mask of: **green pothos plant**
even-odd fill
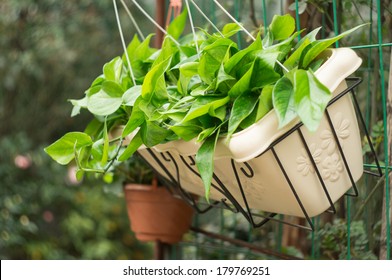
[[[298,117],[311,132],[316,130],[331,96],[331,92],[313,74],[326,60],[319,55],[338,40],[360,27],[356,27],[335,37],[321,40],[315,38],[320,28],[309,32],[299,40],[303,31],[295,31],[295,20],[289,15],[275,16],[263,37],[259,34],[251,44],[242,50],[230,37],[242,29],[235,23],[225,25],[220,33],[211,34],[204,30],[197,31],[196,39],[190,34],[181,37],[186,21],[186,10],[171,23],[161,49],[150,48],[151,35],[141,42],[136,35],[127,48],[127,53],[115,58],[103,66],[103,73],[94,80],[82,99],[78,100],[70,100],[73,105],[72,117],[77,115],[81,109],[86,109],[93,115],[93,119],[83,132],[69,132],[44,150],[60,164],[66,164],[75,159],[78,169],[77,175],[80,179],[85,172],[110,173],[118,163],[128,160],[142,144],[150,148],[158,144],[179,140],[191,141],[196,139],[201,145],[196,155],[196,164],[204,184],[206,197],[208,198],[214,167],[214,152],[218,137],[225,137],[228,142],[233,134],[248,127],[263,118],[270,110],[275,109],[281,128]],[[115,127],[124,127],[120,136],[113,138],[109,137],[111,130]],[[133,136],[131,142],[124,148],[123,139],[129,135]]]

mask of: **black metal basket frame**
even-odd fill
[[[213,182],[211,186],[218,191],[225,197],[218,201],[214,201],[209,204],[198,202],[197,198],[182,187],[180,176],[180,164],[192,171],[195,175],[201,177],[196,168],[194,156],[189,156],[185,157],[180,155],[181,162],[179,164],[170,152],[158,152],[152,149],[147,149],[148,152],[165,174],[161,174],[155,170],[165,182],[168,188],[174,195],[179,196],[187,202],[199,213],[204,213],[213,208],[223,208],[231,211],[235,213],[241,213],[254,228],[259,227],[270,221],[275,221],[304,229],[314,231],[314,226],[312,220],[309,215],[281,161],[275,149],[276,145],[294,133],[298,133],[302,143],[315,171],[324,193],[329,203],[330,207],[327,211],[332,213],[336,213],[336,209],[319,170],[304,136],[302,130],[303,124],[301,121],[277,139],[262,153],[258,157],[267,152],[271,151],[295,198],[309,226],[289,222],[280,218],[276,218],[277,213],[269,213],[263,214],[252,212],[249,206],[239,172],[241,172],[248,178],[254,177],[254,172],[249,163],[243,162],[244,167],[237,168],[238,163],[231,159],[231,165],[241,194],[242,204],[236,199],[226,187],[215,173],[213,175]],[[325,110],[325,114],[339,152],[344,164],[346,172],[352,185],[349,191],[344,195],[358,197],[358,189],[353,177],[344,152],[331,118],[329,111],[329,107],[347,94],[351,94],[355,110],[364,134],[367,140],[378,171],[374,172],[364,168],[364,173],[374,176],[382,177],[382,170],[373,145],[356,97],[354,89],[363,81],[359,78],[347,78],[348,87],[332,99]],[[175,172],[173,175],[166,167],[169,163],[174,165]],[[149,164],[153,169],[153,165]],[[286,215],[278,215],[281,217]]]

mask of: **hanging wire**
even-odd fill
[[[200,51],[198,46],[197,35],[196,35],[194,26],[193,21],[192,14],[189,5],[188,0],[185,0],[189,17],[189,20],[190,22],[193,35],[193,37],[197,53],[198,58],[200,59]]]
[[[150,16],[139,4],[136,0],[132,0],[132,1],[135,5],[144,15],[149,20],[162,32],[169,38],[178,46],[180,46],[180,43],[169,34],[168,34],[166,30]]]
[[[145,37],[142,32],[140,28],[132,14],[127,6],[123,0],[120,0],[126,12],[130,18],[137,32],[143,41],[145,40]]]
[[[216,31],[223,37],[224,37],[224,36],[219,29],[200,8],[194,1],[195,0],[190,0],[191,2],[194,6],[199,12]]]
[[[128,67],[131,77],[134,87],[136,84],[136,82],[133,71],[128,54],[127,49],[125,42],[120,20],[117,7],[116,0],[113,0],[113,3],[116,19],[119,31],[122,44],[124,51],[125,56],[127,61]]]
[[[239,22],[221,5],[217,0],[213,0],[220,9],[234,22],[254,41],[255,39],[255,37]]]
[[[251,38],[254,42],[256,40],[254,36],[239,22],[216,0],[214,0],[214,1],[219,8],[233,21]],[[278,60],[276,60],[276,62],[284,71],[289,72],[289,70]]]

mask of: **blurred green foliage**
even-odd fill
[[[333,223],[328,223],[315,234],[320,243],[320,251],[324,258],[333,259],[346,259],[347,251],[347,240],[348,234],[346,221],[337,218]],[[377,259],[376,255],[368,248],[368,239],[364,223],[363,221],[355,221],[351,223],[350,238],[350,249],[351,259],[373,260]]]
[[[93,79],[102,72],[102,65],[112,57],[122,52],[119,34],[114,15],[112,1],[74,0],[65,1],[43,0],[8,0],[0,2],[0,75],[2,79],[0,86],[0,135],[4,136],[13,134],[19,131],[24,131],[35,144],[44,142],[49,143],[65,132],[84,127],[88,120],[83,116],[71,120],[70,115],[72,106],[67,100],[73,98],[80,98],[88,87]],[[124,30],[127,30],[126,36],[129,40],[134,34],[128,18],[123,13]]]
[[[104,188],[102,181],[90,179],[87,183],[80,184],[75,181],[72,172],[54,162],[44,154],[42,147],[33,148],[26,134],[10,138],[5,138],[0,141],[0,149],[2,153],[0,164],[0,179],[1,183],[0,194],[0,259],[7,259],[147,259],[152,257],[152,249],[150,245],[139,243],[130,230],[121,186],[112,185]]]
[[[102,0],[72,0],[66,1],[44,0],[8,0],[0,2],[0,148],[0,259],[151,259],[152,246],[137,242],[130,231],[121,186],[104,186],[102,180],[91,179],[79,185],[72,181],[67,169],[53,162],[43,151],[43,147],[52,142],[66,131],[82,129],[90,119],[85,114],[71,120],[70,116],[72,105],[66,101],[71,98],[80,98],[89,86],[93,78],[102,72],[102,65],[112,57],[122,52],[119,35],[113,11],[112,1]],[[131,38],[134,33],[129,21],[122,10],[127,39]]]

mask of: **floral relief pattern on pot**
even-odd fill
[[[350,124],[350,120],[348,119],[343,119],[343,114],[339,111],[335,116],[335,121],[334,123],[336,134],[343,148],[343,141],[341,140],[347,139],[350,135],[350,129],[349,131]],[[321,144],[322,149],[324,150],[326,149],[329,155],[332,155],[336,150],[337,149],[335,140],[331,130],[330,130],[325,129],[321,134],[322,143]]]
[[[310,172],[314,174],[315,170],[306,150],[304,147],[301,151],[301,155],[297,157],[296,163],[297,161],[297,171],[301,173],[303,176],[307,176]],[[317,148],[316,144],[312,143],[309,148],[311,154],[313,158],[315,163],[317,164],[321,162],[321,159],[322,149]]]
[[[309,146],[309,150],[316,165],[321,164],[321,175],[324,180],[328,180],[331,182],[335,182],[339,180],[340,176],[344,169],[338,150],[334,136],[330,129],[326,129],[320,133],[321,144],[321,148],[318,148],[314,142]],[[334,127],[340,144],[343,148],[345,139],[349,138],[350,134],[350,120],[342,117],[344,116],[341,112],[337,112],[334,118]],[[300,155],[296,158],[297,167],[297,171],[306,177],[310,173],[314,174],[315,170],[306,150],[303,148]],[[327,155],[323,156],[325,150]]]
[[[332,182],[335,182],[339,180],[340,176],[344,169],[342,163],[338,154],[336,153],[331,154],[333,155],[328,156],[323,160],[322,165],[322,172],[321,172],[323,180],[328,180]]]

